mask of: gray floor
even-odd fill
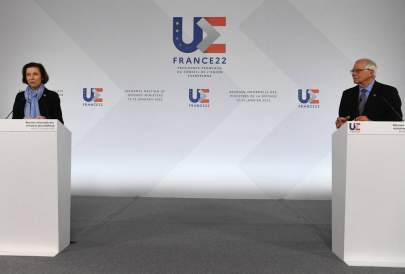
[[[0,256],[0,273],[53,273],[250,273],[405,273],[405,269],[385,268],[348,267],[331,252],[331,201],[246,200],[190,199],[135,198],[72,197],[72,244],[64,251],[54,258]]]

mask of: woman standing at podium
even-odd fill
[[[19,92],[16,96],[13,108],[13,119],[57,119],[64,124],[63,120],[59,96],[56,92],[49,90],[43,85],[49,81],[49,77],[43,65],[39,63],[34,63],[32,62],[25,65],[22,70],[22,82],[27,85],[25,91]]]

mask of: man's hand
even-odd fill
[[[370,121],[368,117],[366,116],[360,116],[356,117],[355,121]]]
[[[48,119],[44,116],[37,116],[36,119]]]
[[[348,117],[338,117],[335,122],[336,128],[339,128],[346,122],[350,119],[350,116],[346,116]]]

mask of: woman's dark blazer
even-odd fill
[[[59,96],[56,92],[49,90],[45,88],[44,92],[40,99],[38,103],[39,105],[40,114],[48,119],[58,119],[62,124],[64,123],[60,104],[60,100]],[[26,101],[24,94],[24,91],[20,91],[16,96],[13,108],[13,119],[23,119],[25,115],[24,116],[24,112]]]

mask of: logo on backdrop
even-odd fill
[[[362,125],[358,122],[349,122],[349,128],[350,132],[360,132],[360,125]]]
[[[103,88],[83,88],[83,101],[84,99],[83,105],[86,106],[102,106],[103,104],[103,97],[102,99]]]
[[[303,108],[319,108],[320,106],[320,101],[318,98],[320,92],[319,89],[306,89],[305,91],[302,89],[298,89],[298,99],[299,103],[298,107]]]
[[[184,53],[191,53],[197,50],[199,50],[204,53],[226,53],[226,45],[222,43],[214,44],[215,41],[220,37],[220,33],[216,29],[215,27],[222,27],[226,26],[226,17],[193,17],[193,40],[189,43],[184,42],[183,37],[183,17],[173,17],[173,42],[176,48],[180,51]],[[206,33],[205,38],[203,33]]]
[[[209,93],[209,89],[191,89],[190,87],[188,96],[189,98],[189,107],[198,108],[206,108],[210,106],[210,101],[208,97]]]
[[[225,55],[227,51],[227,45],[223,42],[219,42],[223,37],[221,33],[227,25],[227,17],[192,17],[191,24],[192,31],[191,38],[185,37],[184,28],[186,23],[183,17],[173,17],[172,26],[172,41],[175,49],[181,54],[171,57],[171,63],[176,67],[175,70],[177,75],[189,78],[208,78],[217,77],[223,74],[223,68],[227,63],[227,56]]]

